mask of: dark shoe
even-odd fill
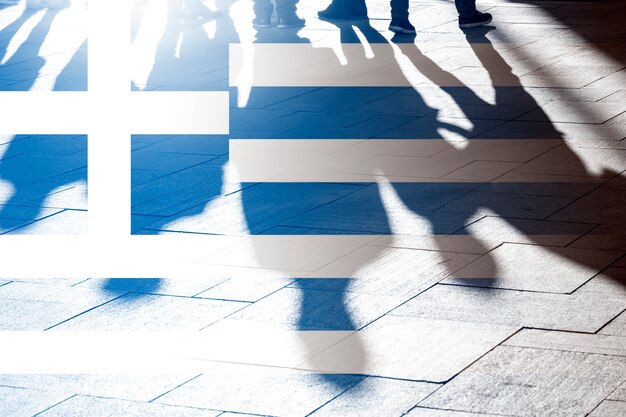
[[[469,17],[459,17],[459,28],[467,28],[483,26],[490,23],[492,20],[492,15],[488,13],[477,12]]]
[[[305,26],[305,20],[301,19],[296,16],[291,16],[293,17],[285,18],[279,18],[277,24],[277,28],[281,29],[292,28],[296,28]]]
[[[415,34],[416,32],[415,27],[410,23],[408,19],[402,18],[392,18],[389,28],[392,32],[399,34]]]
[[[323,20],[355,20],[367,18],[367,9],[362,7],[357,8],[353,10],[344,8],[334,7],[331,5],[326,9],[318,12],[318,17]]]
[[[271,26],[271,18],[269,17],[263,18],[255,18],[253,21],[253,27],[257,29],[260,28],[270,28]]]

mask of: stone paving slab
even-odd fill
[[[255,302],[289,285],[294,280],[286,279],[276,279],[246,277],[244,278],[232,278],[209,289],[196,295],[201,298],[208,298],[243,301]]]
[[[616,417],[623,416],[626,412],[626,402],[616,401],[604,401],[588,416],[593,417]]]
[[[619,220],[623,214],[623,204],[626,199],[626,192],[619,190],[600,189],[590,193],[562,211],[552,216],[551,219],[563,221],[596,222],[600,221],[614,225],[619,224]]]
[[[619,257],[620,253],[563,248],[544,247],[535,245],[525,245],[504,243],[492,251],[454,273],[453,278],[447,278],[443,283],[544,292],[570,293],[593,277]]]
[[[184,297],[151,295],[145,294],[140,296],[130,293],[63,323],[55,328],[59,330],[179,330],[199,330],[245,307],[248,303],[232,302]]]
[[[361,381],[364,377],[352,375],[328,375],[328,383],[321,376],[304,373],[291,373],[286,371],[267,369],[254,369],[254,373],[249,370],[229,367],[223,367],[211,373],[206,373],[159,398],[155,401],[161,404],[180,405],[203,408],[209,408],[241,413],[250,413],[277,416],[306,416],[354,385]]]
[[[626,336],[626,313],[623,313],[618,316],[600,331],[601,334],[609,335],[622,336]]]
[[[356,415],[366,417],[401,415],[416,403],[434,392],[440,385],[428,383],[377,378],[367,378],[310,415],[316,417],[343,415],[348,416]]]
[[[43,417],[85,417],[89,416],[108,417],[114,417],[123,415],[130,417],[150,415],[156,417],[162,416],[164,417],[174,415],[184,417],[215,417],[222,415],[221,411],[196,409],[198,408],[169,406],[152,403],[84,396],[82,395],[77,395],[47,410],[39,415]]]
[[[585,292],[587,291],[604,293],[616,295],[626,295],[626,289],[623,284],[626,280],[626,268],[618,267],[609,267],[600,274],[596,276],[576,291]]]
[[[606,294],[584,295],[567,295],[483,288],[462,287],[453,285],[436,285],[390,313],[392,315],[407,317],[455,320],[499,324],[513,326],[584,332],[595,332],[611,320],[626,307],[626,300],[620,297],[611,297]]]
[[[470,412],[512,415],[554,416],[583,415],[590,412],[619,385],[624,376],[626,358],[620,357],[548,350],[511,347],[498,347],[420,404],[429,407],[450,409]]]
[[[81,210],[70,210],[68,209],[32,223],[24,227],[12,230],[10,234],[83,234],[87,233],[87,225],[88,215],[87,211]]]
[[[42,391],[30,389],[0,386],[0,413],[5,416],[24,417],[30,417],[55,405],[69,398],[72,394],[52,391]]]
[[[71,287],[21,282],[12,282],[0,287],[0,305],[2,312],[1,327],[5,330],[43,330],[69,319],[79,314],[106,303],[116,297],[116,295],[104,294],[94,290]]]
[[[445,382],[482,356],[515,332],[517,327],[485,323],[471,323],[455,321],[400,317],[387,315],[361,331],[343,340],[336,345],[312,359],[305,366],[320,372],[327,371],[365,374],[395,378],[435,382]]]
[[[407,299],[417,294],[463,266],[476,259],[477,255],[449,252],[436,252],[432,251],[378,247],[369,245],[351,253],[342,259],[329,264],[310,274],[309,278],[355,278],[350,284],[338,282],[339,289],[356,293],[371,294],[377,296],[405,297]],[[321,280],[309,279],[300,284],[305,288],[331,289],[338,290],[332,286],[333,280]]]
[[[626,401],[626,383],[624,384],[623,384],[611,394],[608,398],[608,399],[620,401]]]
[[[360,329],[382,316],[406,301],[406,297],[375,294],[366,292],[348,292],[311,289],[305,287],[301,289],[295,288],[283,288],[233,315],[232,318],[240,320],[249,320],[282,324],[288,328],[296,329],[300,328],[309,329],[351,330]]]
[[[476,413],[470,412],[472,413],[464,412],[438,409],[421,407],[414,407],[409,413],[404,415],[411,417],[475,417],[480,416],[491,417],[496,415],[492,414]]]
[[[113,294],[123,295],[130,292],[141,294],[168,295],[189,297],[212,298],[221,298],[219,297],[201,296],[200,294],[228,280],[228,274],[205,277],[191,277],[185,280],[184,276],[162,278],[121,278],[99,279],[92,279],[84,281],[78,284],[77,287],[88,287],[96,290]]]
[[[0,386],[26,389],[44,393],[48,392],[57,393],[61,391],[69,394],[64,398],[68,398],[73,394],[85,395],[148,402],[190,380],[199,374],[166,375],[161,374],[127,375],[103,375],[69,374],[56,375],[48,374],[43,375],[5,374],[0,375]]]
[[[619,335],[614,336],[604,335],[549,331],[530,329],[523,329],[502,344],[506,346],[513,346],[542,349],[601,354],[615,356],[626,356],[626,337]]]
[[[257,267],[297,271],[315,271],[363,247],[376,238],[372,236],[308,236],[304,238],[298,234],[294,236],[281,236],[279,240],[271,236],[256,236],[252,239],[244,239],[240,242],[206,258],[205,261],[223,265]]]

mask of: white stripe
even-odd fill
[[[56,373],[91,374],[174,373],[200,371],[221,372],[215,366],[221,363],[253,365],[324,374],[343,373],[366,374],[411,379],[447,380],[515,332],[517,327],[491,324],[387,316],[360,331],[300,331],[288,330],[268,323],[224,320],[199,332],[148,332],[86,331],[0,332],[0,338],[3,342],[3,353],[0,357],[0,374],[35,374]]]
[[[119,131],[117,140],[108,135],[105,141],[110,147],[131,134],[227,134],[229,130],[228,105],[228,92],[121,92],[112,95],[88,92],[28,92],[0,92],[0,114],[2,114],[2,123],[0,127],[2,134],[84,134],[88,133],[96,134],[103,129],[112,128]],[[90,137],[91,144],[96,140]]]
[[[564,244],[576,237],[565,235],[525,235],[510,227],[506,234],[479,245],[473,236],[432,236],[429,222],[415,215],[414,235],[298,235],[226,236],[173,233],[156,236],[130,236],[124,239],[103,239],[86,236],[3,236],[0,240],[3,279],[58,278],[160,278],[184,280],[210,276],[236,277],[317,278],[357,278],[384,277],[392,282],[396,279],[406,279],[405,269],[390,266],[402,261],[408,265],[419,264],[432,276],[437,269],[440,278],[444,278],[487,250],[505,241],[535,244]],[[451,261],[444,265],[442,259]],[[38,255],[35,263],[33,254]],[[405,223],[409,220],[398,218]]]
[[[349,331],[313,331],[299,332],[291,330],[268,329],[260,323],[247,324],[232,321],[223,326],[222,322],[202,332],[90,331],[50,331],[44,332],[22,331],[0,332],[4,352],[0,357],[0,374],[106,374],[159,373],[163,372],[180,373],[210,369],[220,362],[250,364],[295,369],[312,355],[318,353],[353,333]]]
[[[230,169],[235,169],[240,182],[374,182],[385,180],[396,182],[520,182],[518,176],[505,174],[512,172],[525,162],[561,144],[562,140],[554,139],[476,139],[454,143],[440,139],[422,139],[418,140],[404,139],[278,139],[231,139],[229,143]],[[531,176],[523,182],[546,182],[546,177]],[[572,180],[563,177],[563,183]],[[552,177],[552,181],[558,182],[558,178]]]

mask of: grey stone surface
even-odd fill
[[[259,300],[284,287],[294,281],[290,279],[255,278],[251,277],[243,277],[241,278],[232,278],[221,283],[197,295],[197,297],[254,302]]]
[[[528,329],[523,329],[503,343],[504,345],[542,349],[561,350],[566,351],[601,354],[616,356],[626,356],[626,337],[595,334],[587,334],[571,332],[563,332]]]
[[[199,330],[213,323],[246,306],[246,303],[232,302],[183,297],[148,295],[136,296],[129,294],[121,297],[110,303],[95,309],[66,322],[54,329],[61,330],[188,330]]]
[[[67,209],[51,216],[37,221],[26,226],[12,231],[11,234],[83,234],[87,232],[87,211],[81,210],[75,210]]]
[[[399,248],[380,247],[373,244],[359,249],[313,272],[309,276],[313,278],[336,277],[355,278],[354,282],[348,287],[348,291],[361,292],[383,295],[400,296],[412,296],[476,259],[478,255],[450,252],[437,252],[429,250],[418,250]],[[378,244],[385,245],[388,238],[384,237]],[[303,286],[314,285],[314,279],[310,283],[304,281]]]
[[[613,391],[624,377],[626,369],[626,358],[592,354],[512,347],[497,347],[463,373],[420,404],[427,407],[441,408],[480,413],[528,416],[560,416],[583,415],[592,411],[596,405]]]
[[[177,276],[165,278],[120,278],[98,279],[90,279],[80,283],[76,287],[88,287],[104,293],[123,295],[129,292],[144,294],[171,295],[188,297],[195,296],[228,280],[228,273],[218,274],[207,277],[193,277]]]
[[[608,224],[615,227],[620,224],[625,212],[626,195],[626,191],[603,189],[599,189],[590,193],[566,208],[553,215],[550,219],[565,221],[595,223]]]
[[[436,409],[430,408],[420,407],[416,407],[409,412],[406,416],[411,417],[478,417],[483,416],[487,417],[496,416],[491,414],[477,413],[472,413],[456,411]]]
[[[197,376],[196,374],[165,375],[167,374],[122,375],[60,374],[1,374],[0,379],[0,386],[30,389],[36,392],[59,391],[66,393],[98,396],[148,402]]]
[[[608,399],[620,401],[625,401],[626,403],[626,383],[624,383],[611,394],[608,398]]]
[[[472,323],[456,321],[426,319],[410,317],[396,317],[387,315],[359,332],[348,337],[310,360],[302,366],[322,372],[331,372],[364,374],[395,378],[435,382],[444,382],[450,379],[515,332],[517,327],[497,325],[485,323]]]
[[[545,292],[564,293],[571,292],[590,279],[620,256],[620,252],[610,252],[565,248],[558,248],[541,246],[505,243],[454,273],[452,278],[447,279],[442,282],[466,285],[491,286],[497,288],[502,288]]]
[[[409,298],[402,296],[395,296],[363,292],[337,291],[311,288],[284,288],[234,314],[231,318],[241,320],[249,320],[284,324],[288,328],[351,330],[360,329],[398,306]],[[314,280],[305,280],[305,285]]]
[[[43,391],[31,389],[0,386],[0,414],[4,416],[21,417],[30,417],[69,398],[71,394],[55,391]]]
[[[361,380],[361,376],[339,375],[329,377],[330,383],[322,376],[303,373],[295,373],[287,370],[250,368],[234,369],[230,367],[225,367],[210,373],[207,373],[181,386],[158,399],[157,403],[215,409],[236,412],[277,416],[306,416]]]
[[[626,312],[623,312],[612,321],[600,331],[601,334],[612,335],[626,337]]]
[[[415,404],[436,390],[441,385],[419,382],[395,380],[382,378],[367,378],[322,407],[311,415],[315,417],[342,416],[360,416],[364,417],[393,416],[400,416]]]
[[[626,307],[626,299],[619,297],[611,297],[605,294],[565,295],[482,288],[463,287],[447,285],[437,285],[394,310],[391,314],[407,317],[439,319],[500,324],[514,326],[586,332],[595,332],[611,320]]]
[[[626,296],[626,287],[624,284],[626,281],[626,268],[620,267],[609,267],[579,288],[576,292],[595,292],[604,293],[612,295],[621,295]]]
[[[0,287],[0,327],[4,330],[43,330],[97,306],[105,303],[116,297],[116,295],[104,294],[94,290],[73,287],[35,283],[17,282],[12,282]]]
[[[618,401],[612,401],[608,400],[603,402],[588,416],[593,417],[620,417],[626,415],[626,402]]]
[[[135,417],[145,416],[162,417],[174,416],[187,417],[216,417],[221,414],[221,411],[209,410],[204,410],[196,408],[163,405],[145,402],[141,402],[77,395],[47,410],[39,415],[43,417],[116,417],[120,416]]]
[[[458,199],[436,211],[436,213],[447,214],[462,213],[467,212],[467,207],[484,206],[489,207],[499,215],[505,217],[513,217],[525,219],[544,219],[571,203],[574,199],[567,197],[544,195],[516,194],[510,194],[507,198],[503,198],[502,193],[496,193],[479,190],[468,194]]]

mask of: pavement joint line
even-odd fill
[[[181,383],[175,387],[172,388],[163,393],[148,401],[149,403],[153,403],[160,398],[167,394],[184,385],[202,376],[202,373],[201,373]]]

